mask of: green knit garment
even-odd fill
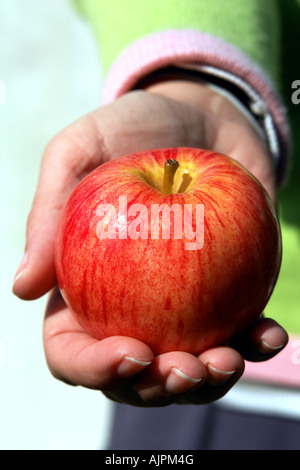
[[[102,65],[105,72],[123,49],[134,41],[149,34],[170,29],[193,29],[211,34],[221,38],[237,46],[266,69],[276,81],[278,74],[278,67],[279,21],[276,0],[186,0],[112,0],[108,1],[98,0],[74,0],[80,10],[86,17],[90,23],[97,40]]]

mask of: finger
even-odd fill
[[[153,354],[149,347],[137,340],[124,337],[111,337],[101,341],[96,340],[82,330],[78,323],[63,301],[57,289],[54,289],[49,298],[44,324],[44,345],[47,362],[51,372],[57,378],[68,383],[98,390],[115,385],[120,381],[138,373],[150,364],[153,359]]]
[[[270,318],[262,318],[256,322],[250,331],[240,336],[233,342],[232,346],[239,350],[245,359],[254,362],[259,362],[268,360],[275,356],[285,347],[288,342],[288,334],[276,321]]]
[[[241,355],[235,350],[229,347],[224,346],[211,349],[204,352],[199,356],[199,360],[201,360],[206,367],[207,371],[207,379],[202,386],[183,397],[180,403],[201,404],[211,403],[219,399],[225,395],[241,377],[244,371],[244,361]]]
[[[244,363],[243,359],[239,353],[233,349],[228,347],[218,347],[206,351],[201,354],[199,358],[207,368],[207,382],[212,385],[222,385],[227,381],[235,374],[240,376],[243,372],[244,368]]]
[[[61,210],[71,190],[88,171],[99,164],[105,153],[104,145],[100,145],[99,131],[92,125],[90,116],[86,116],[63,131],[50,142],[43,156],[38,184],[31,211],[28,218],[27,225],[25,254],[16,274],[13,287],[13,291],[18,297],[28,300],[37,298],[44,294],[55,285],[56,280],[54,264],[54,244]]]
[[[196,357],[188,353],[178,351],[163,354],[155,357],[152,363],[139,377],[135,382],[133,386],[135,391],[139,396],[144,405],[149,406],[162,406],[176,401],[179,396],[192,389],[196,388],[205,382],[207,374],[205,367]]]

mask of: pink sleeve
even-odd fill
[[[170,30],[150,35],[134,43],[125,50],[113,65],[104,83],[103,90],[103,100],[104,104],[111,102],[133,88],[141,78],[159,69],[172,65],[192,66],[194,70],[198,68],[202,71],[204,66],[211,66],[236,77],[236,81],[241,83],[260,98],[259,106],[271,116],[275,131],[277,133],[280,147],[281,173],[284,177],[289,149],[289,130],[284,107],[271,81],[259,67],[248,57],[233,45],[211,35],[192,30]]]

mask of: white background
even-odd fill
[[[37,179],[41,157],[44,147],[54,134],[82,115],[98,106],[101,87],[101,70],[94,41],[88,26],[78,15],[68,0],[0,0],[0,83],[5,85],[5,104],[0,98],[1,216],[1,271],[0,350],[0,449],[100,449],[105,446],[111,411],[110,403],[98,392],[68,386],[59,382],[52,377],[45,362],[41,337],[43,314],[46,298],[31,302],[22,302],[11,294],[12,279],[23,254],[26,218],[31,205]]]

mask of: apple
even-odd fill
[[[267,303],[276,283],[281,263],[281,240],[280,227],[273,204],[264,188],[253,175],[232,158],[207,150],[188,148],[169,148],[134,153],[107,162],[85,177],[73,191],[64,207],[56,244],[55,259],[58,284],[63,297],[84,330],[99,340],[114,335],[133,337],[149,345],[155,354],[178,350],[185,351],[196,355],[208,348],[226,344],[258,319]]]

